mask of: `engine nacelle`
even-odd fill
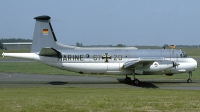
[[[149,65],[151,66],[147,65],[144,66],[136,69],[144,71],[149,72],[157,72],[167,70],[173,67],[174,67],[174,62],[170,61],[162,61],[160,62],[155,62],[151,65]]]

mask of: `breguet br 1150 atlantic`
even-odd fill
[[[2,55],[4,56],[20,58],[37,61],[45,64],[59,68],[80,73],[97,74],[121,74],[126,76],[125,80],[128,84],[128,82],[132,82],[135,84],[139,84],[140,82],[134,75],[148,75],[163,74],[170,75],[181,73],[189,73],[189,78],[186,82],[192,82],[191,77],[192,73],[197,67],[197,62],[193,58],[189,57],[186,53],[181,50],[171,49],[146,49],[148,50],[141,49],[137,49],[133,47],[125,47],[119,48],[115,47],[107,48],[101,48],[79,47],[71,46],[58,43],[50,21],[51,18],[48,16],[39,16],[34,18],[36,21],[31,50],[31,53],[3,53]],[[126,75],[133,75],[133,81],[132,79]]]

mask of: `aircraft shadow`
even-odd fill
[[[123,80],[125,79],[117,79],[117,81],[91,81],[87,82],[83,81],[74,81],[70,82],[60,81],[52,81],[46,84],[55,85],[59,85],[74,84],[117,84],[122,83],[128,85],[135,86],[135,87],[150,88],[160,88],[154,84],[163,84],[161,85],[170,84],[183,84],[188,82],[182,81],[141,81],[139,85],[135,85],[132,83],[127,83]]]
[[[117,79],[119,82],[125,84],[137,87],[148,88],[160,88],[150,82],[140,82],[140,84],[138,85],[136,85],[132,83],[126,83],[124,79]]]
[[[49,82],[48,84],[53,85],[60,85],[73,84],[119,84],[119,82],[111,82],[105,81],[106,82],[102,81],[98,82],[100,81],[88,81],[90,82],[78,81],[67,82],[59,81],[51,81],[53,82]]]
[[[69,82],[57,81],[53,81],[48,83],[51,85],[65,85]]]
[[[139,85],[135,85],[132,83],[126,83],[124,79],[116,79],[121,83],[122,83],[133,86],[137,87],[148,88],[160,88],[157,86],[182,86],[180,85],[184,86],[186,84],[190,84],[186,82],[186,80],[158,80],[160,79],[156,80],[142,80]],[[195,84],[195,85],[200,83],[200,81],[198,80],[194,80],[191,84]]]
[[[53,85],[60,85],[75,84],[117,84],[122,83],[128,85],[135,86],[135,87],[150,88],[160,88],[156,86],[150,82],[140,82],[140,84],[139,85],[135,85],[132,83],[127,83],[123,80],[125,79],[117,79],[116,83],[114,80],[114,82],[110,81],[104,81],[106,82],[102,81],[99,81],[101,82],[97,81],[84,82],[80,81],[74,82],[70,82],[56,81],[49,82],[48,84]]]

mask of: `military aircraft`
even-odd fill
[[[102,48],[78,47],[74,46],[66,45],[58,43],[50,21],[51,17],[44,15],[33,18],[36,20],[31,51],[31,53],[2,53],[3,56],[19,58],[38,61],[38,62],[58,68],[85,74],[120,74],[126,76],[125,81],[128,83],[132,82],[137,85],[141,82],[136,78],[135,74],[136,75],[147,75],[164,74],[170,76],[174,74],[183,73],[188,73],[189,77],[187,81],[188,83],[192,82],[191,77],[192,73],[197,67],[197,61],[190,57],[184,52],[182,50],[170,49],[137,49],[133,47],[129,47],[117,48],[118,47]],[[128,75],[133,75],[133,82],[129,76]]]

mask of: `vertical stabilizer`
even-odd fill
[[[31,50],[31,52],[40,52],[41,49],[45,47],[51,47],[56,48],[59,46],[55,43],[57,40],[53,31],[53,29],[51,25],[50,20],[51,18],[49,16],[43,15],[45,16],[40,16],[33,18],[36,19],[35,27],[34,32],[32,45]]]

